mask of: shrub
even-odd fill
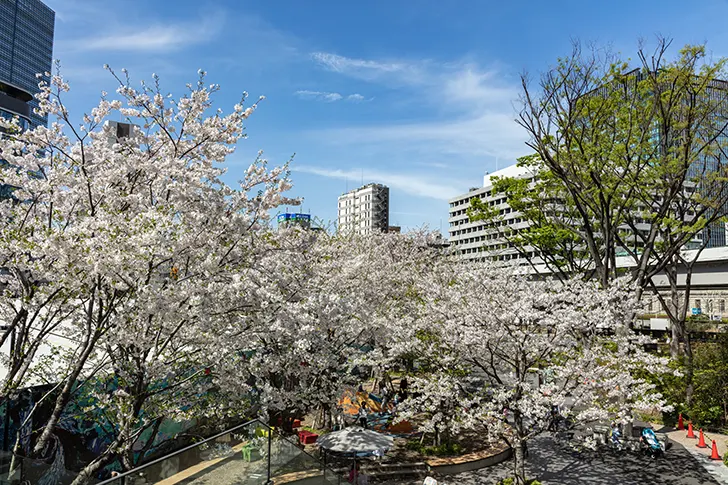
[[[497,483],[497,485],[513,485],[517,482],[516,481],[514,477],[510,477],[502,480]],[[529,479],[531,480],[526,479],[526,485],[542,485],[541,482],[535,479]]]
[[[417,451],[419,452],[423,446],[418,442],[420,441],[407,441],[404,447],[408,450]]]
[[[438,446],[427,446],[423,445],[418,441],[408,441],[405,446],[406,449],[419,452],[421,454],[429,456],[449,456],[462,454],[463,450],[461,445],[454,443],[443,444]]]

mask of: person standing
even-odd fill
[[[400,399],[403,401],[407,399],[408,393],[408,383],[407,379],[403,377],[400,382]]]
[[[367,428],[367,414],[366,403],[362,402],[359,409],[358,416],[360,426],[364,428]]]
[[[382,406],[382,410],[383,412],[387,412],[388,408],[387,408],[389,397],[389,392],[388,388],[385,386],[381,388]]]
[[[334,417],[334,431],[343,429],[345,428],[345,424],[343,412],[343,408],[341,406],[337,406],[336,411],[336,413]]]

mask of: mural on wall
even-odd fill
[[[53,438],[43,453],[44,460],[23,459],[21,474],[23,479],[31,479],[31,483],[50,484],[70,483],[75,473],[105,450],[115,439],[113,427],[100,407],[96,406],[94,397],[99,392],[113,392],[117,387],[111,382],[94,381],[75,390],[74,400],[68,405],[55,428]],[[20,390],[7,405],[0,408],[0,438],[7,449],[13,449],[19,426],[25,423],[20,434],[20,447],[27,457],[31,451],[33,438],[32,431],[40,428],[52,412],[55,396],[51,395],[43,402],[37,403],[54,385],[45,385]],[[195,420],[179,421],[164,419],[159,425],[154,436],[155,428],[146,429],[134,445],[135,463],[139,463],[143,457],[152,455],[171,442],[179,435],[188,431],[196,425]],[[120,464],[116,461],[103,472],[106,477],[112,470],[121,470]],[[37,407],[32,419],[26,419],[36,403]],[[148,439],[153,439],[153,443],[147,447]],[[5,412],[7,406],[9,411],[6,419]]]

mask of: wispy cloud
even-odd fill
[[[345,180],[357,180],[361,178],[386,185],[395,190],[412,195],[440,200],[447,200],[462,192],[460,182],[452,184],[442,180],[432,180],[418,174],[408,173],[395,173],[370,169],[360,170],[343,170],[301,165],[292,167],[292,171],[312,174],[324,177]]]
[[[190,45],[204,43],[214,38],[221,29],[224,16],[216,15],[211,17],[200,19],[193,23],[158,23],[145,26],[126,27],[110,31],[97,32],[84,38],[78,38],[67,41],[64,47],[77,51],[163,52],[177,50]]]
[[[438,63],[431,60],[373,60],[350,58],[331,53],[315,52],[311,58],[326,70],[357,79],[379,84],[383,87],[397,89],[400,97],[409,97],[412,101],[431,108],[430,115],[424,115],[422,121],[401,123],[396,121],[391,122],[320,130],[318,135],[329,144],[346,145],[376,145],[390,153],[401,154],[406,153],[427,154],[428,158],[442,159],[454,155],[468,159],[483,166],[484,158],[507,158],[514,162],[516,157],[524,154],[526,136],[521,127],[516,124],[513,103],[518,97],[519,90],[516,83],[509,83],[498,68],[485,69],[473,62]]]
[[[316,52],[311,55],[312,59],[326,68],[332,71],[353,75],[353,74],[369,78],[388,74],[406,72],[412,70],[412,65],[400,62],[384,62],[350,58],[330,53],[320,52]]]
[[[350,58],[326,52],[315,52],[310,56],[318,65],[327,70],[362,80],[374,82],[385,81],[390,84],[396,84],[401,86],[426,83],[428,68],[428,64],[425,60],[417,63],[402,61],[371,60]]]
[[[322,133],[330,144],[343,146],[375,143],[384,151],[401,154],[407,152],[422,154],[438,154],[442,157],[473,157],[481,160],[485,157],[497,157],[509,159],[514,163],[516,158],[523,155],[526,149],[523,143],[525,138],[519,126],[515,124],[511,115],[496,112],[485,114],[471,118],[396,124],[369,125],[327,129]],[[450,168],[456,169],[459,162]]]
[[[309,90],[300,90],[293,93],[301,99],[329,102],[334,102],[344,100],[357,103],[366,101],[366,99],[363,95],[356,93],[345,96],[336,92],[315,91]]]
[[[301,98],[304,99],[316,100],[328,102],[334,102],[342,99],[344,97],[340,94],[335,92],[327,92],[304,90],[300,90],[295,92],[296,95]]]

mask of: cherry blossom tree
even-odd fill
[[[246,170],[238,188],[229,186],[220,179],[226,170],[221,165],[243,135],[243,121],[251,115],[258,103],[244,108],[245,94],[229,115],[212,108],[212,97],[219,87],[206,85],[203,71],[196,85],[188,84],[188,93],[176,99],[164,93],[156,76],[153,85],[134,89],[127,76],[119,77],[118,100],[109,100],[104,92],[99,105],[75,124],[62,101],[70,86],[59,76],[53,76],[49,85],[41,83],[40,110],[58,119],[50,126],[4,136],[0,141],[0,154],[13,169],[0,170],[1,183],[15,188],[11,198],[0,201],[0,217],[6,222],[0,238],[0,264],[3,268],[0,317],[8,326],[2,341],[14,332],[24,339],[19,351],[10,353],[11,370],[3,386],[4,393],[24,385],[38,348],[53,329],[77,342],[60,363],[57,380],[61,383],[53,412],[35,443],[35,454],[45,449],[80,377],[93,371],[116,384],[97,397],[113,421],[115,441],[81,472],[74,483],[83,483],[116,457],[131,467],[132,450],[143,430],[165,416],[173,416],[188,398],[208,385],[208,370],[224,357],[211,347],[212,335],[250,331],[238,316],[256,306],[256,294],[244,275],[269,248],[264,237],[268,230],[268,212],[280,205],[298,202],[281,195],[290,187],[286,166],[270,169],[261,157]],[[134,125],[128,136],[119,138],[112,126],[103,125],[115,112]]]
[[[262,260],[262,270],[248,276],[255,279],[258,292],[265,303],[249,317],[260,321],[252,326],[261,332],[251,339],[246,334],[244,340],[223,338],[215,345],[226,349],[225,354],[239,356],[225,363],[226,370],[214,375],[220,386],[229,389],[239,388],[238,394],[252,393],[259,398],[262,409],[288,417],[320,409],[325,420],[345,390],[358,385],[360,378],[353,373],[354,367],[371,365],[370,356],[386,345],[386,335],[392,303],[406,297],[408,286],[401,283],[406,279],[412,278],[431,256],[426,247],[427,234],[415,233],[409,235],[377,234],[366,236],[317,233],[285,228],[275,235],[276,251],[271,251]]]
[[[533,279],[511,268],[443,262],[430,280],[422,283],[420,291],[424,301],[417,331],[428,337],[419,339],[420,352],[431,356],[432,377],[430,386],[418,384],[419,398],[404,405],[413,409],[412,414],[423,411],[423,403],[430,406],[425,429],[440,429],[454,419],[457,426],[472,427],[477,423],[484,424],[491,439],[505,440],[514,449],[515,461],[514,473],[519,483],[525,483],[524,450],[527,441],[547,429],[551,421],[553,406],[559,406],[563,413],[569,412],[578,424],[610,419],[629,421],[635,409],[661,409],[664,405],[661,397],[642,376],[667,371],[666,361],[642,350],[649,339],[632,333],[624,323],[633,316],[633,293],[622,281],[607,289],[600,289],[596,283],[577,281],[560,282]],[[443,403],[442,382],[460,396],[461,404],[457,412],[449,411],[454,418],[448,419],[438,407]],[[411,330],[405,330],[408,341]]]

